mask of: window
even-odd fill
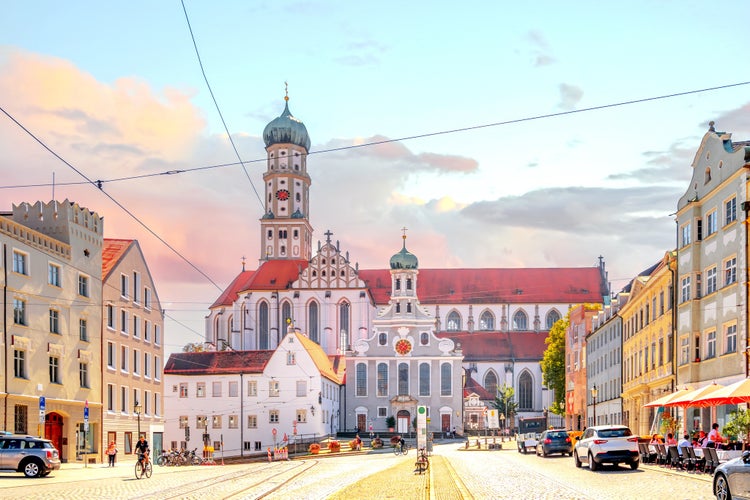
[[[274,380],[270,380],[272,381],[269,381],[269,396],[272,397],[279,397],[280,393],[279,386],[279,381]]]
[[[127,396],[127,387],[123,386],[121,386],[120,403],[121,403],[120,408],[121,413],[125,414],[128,413]]]
[[[122,344],[121,349],[121,371],[126,372],[128,371],[128,347]]]
[[[27,378],[26,361],[25,350],[14,349],[14,376],[17,378]]]
[[[452,396],[452,368],[450,363],[442,363],[440,368],[441,382],[441,396]]]
[[[385,346],[387,343],[387,334],[382,332],[378,334],[378,344],[382,346]]]
[[[148,320],[144,320],[143,340],[146,342],[150,342],[151,332],[150,334],[151,329],[151,325],[149,321]]]
[[[55,264],[49,263],[48,266],[48,284],[52,286],[59,287],[61,286],[61,267]]]
[[[195,424],[196,429],[207,429],[207,416],[203,415],[197,415],[196,418],[196,426]]]
[[[725,349],[724,353],[731,353],[736,352],[737,348],[737,325],[733,324],[726,327],[725,334]]]
[[[161,361],[159,356],[154,356],[153,370],[154,374],[154,379],[158,381],[159,380],[161,379]]]
[[[188,384],[186,383],[180,383],[179,386],[179,397],[182,398],[187,398],[188,396]]]
[[[524,311],[517,311],[513,316],[513,330],[519,331],[523,331],[528,329],[528,317]]]
[[[317,302],[311,302],[308,307],[308,326],[309,336],[312,341],[319,343],[319,333],[318,310],[318,306]]]
[[[188,416],[179,416],[179,429],[185,429],[188,425]]]
[[[690,278],[691,277],[687,276],[682,278],[681,283],[681,302],[685,302],[690,300]]]
[[[140,357],[140,353],[137,349],[133,349],[133,358],[132,373],[137,376],[140,372],[139,365]]]
[[[115,310],[113,304],[109,304],[105,307],[107,307],[107,326],[110,330],[115,328]]]
[[[125,454],[132,454],[132,432],[128,431],[124,432]]]
[[[278,423],[279,421],[279,410],[270,410],[269,413],[269,423]]]
[[[150,378],[151,375],[150,370],[150,355],[148,352],[144,352],[143,370],[143,374],[145,378]]]
[[[288,351],[287,353],[287,357],[286,364],[289,365],[295,365],[296,363],[295,357],[295,353],[291,351]]]
[[[212,418],[212,428],[215,429],[221,429],[222,427],[222,419],[221,415],[213,415]]]
[[[107,367],[111,369],[115,369],[116,365],[116,359],[115,361],[116,354],[115,350],[116,348],[114,342],[107,342]]]
[[[398,368],[398,395],[408,395],[409,391],[409,368],[407,363],[399,363]]]
[[[484,381],[484,387],[491,395],[495,396],[497,393],[498,378],[494,371],[490,370],[485,376]]]
[[[551,310],[553,311],[549,311],[546,317],[546,327],[548,330],[552,328],[556,322],[560,320],[561,318],[560,313],[555,310]]]
[[[681,227],[681,240],[682,246],[686,246],[690,244],[691,242],[691,225],[692,224],[688,223],[682,226]]]
[[[377,370],[377,397],[388,397],[388,366],[386,362],[382,362],[378,363]]]
[[[737,266],[737,261],[736,257],[726,260],[724,267],[724,276],[725,280],[724,285],[726,286],[735,283],[737,274],[736,272]]]
[[[419,396],[430,396],[430,367],[429,363],[420,363],[419,368]]]
[[[339,306],[339,329],[341,336],[341,341],[340,345],[342,349],[347,348],[350,344],[349,340],[350,324],[350,304],[344,300]]]
[[[49,329],[50,333],[60,334],[59,311],[53,309],[49,309]]]
[[[707,214],[706,221],[706,237],[707,237],[717,232],[718,226],[718,215],[716,210],[715,210]]]
[[[134,271],[133,274],[133,292],[132,296],[135,303],[138,303],[139,296],[140,282],[140,276],[138,272]]]
[[[460,316],[457,311],[453,311],[448,315],[446,323],[448,331],[459,331],[461,328],[461,320]]]
[[[367,368],[365,363],[358,363],[356,366],[356,396],[362,397],[367,396]]]
[[[20,434],[28,434],[27,422],[28,423],[28,405],[14,405],[14,417],[15,423],[14,428],[14,432]],[[31,445],[30,441],[27,445]]]
[[[532,398],[533,394],[532,383],[532,377],[528,371],[525,371],[519,376],[518,383],[519,392],[518,397],[518,407],[522,410],[532,410]]]
[[[696,231],[697,233],[696,237],[696,241],[701,241],[703,238],[703,220],[699,218],[697,219],[696,220]]]
[[[251,397],[256,397],[257,395],[257,381],[251,380],[252,381],[248,381],[247,390],[247,395]]]
[[[26,301],[19,299],[14,299],[13,303],[14,307],[14,324],[19,325],[27,325],[26,318]]]
[[[222,383],[219,381],[213,381],[212,384],[212,397],[221,397],[222,395]]]
[[[161,337],[160,332],[160,325],[154,324],[153,328],[154,334],[154,344],[156,345],[160,345],[160,341]]]
[[[297,409],[296,412],[296,422],[301,423],[306,423],[307,421],[307,411],[304,409]]]
[[[238,387],[239,385],[237,381],[229,381],[228,386],[228,396],[231,397],[237,397],[239,396],[238,391]]]
[[[151,292],[150,288],[146,287],[145,289],[144,287],[144,297],[143,304],[146,309],[150,309],[151,307]]]
[[[247,421],[248,423],[247,427],[253,429],[257,428],[257,415],[248,415]]]
[[[81,362],[79,365],[79,380],[81,388],[90,388],[89,384],[88,363]]]
[[[112,384],[108,384],[107,387],[107,410],[110,412],[114,412],[115,406],[115,402],[114,385]]]
[[[233,429],[237,429],[238,427],[238,416],[236,415],[229,415],[228,420],[228,428]]]
[[[138,316],[134,315],[133,316],[133,330],[132,332],[133,338],[140,338],[140,320]]]
[[[406,290],[412,290],[412,280],[411,278],[407,278],[406,281]]]
[[[78,279],[78,295],[85,297],[89,297],[89,280],[88,276],[82,275],[79,274]]]
[[[296,383],[296,396],[299,397],[305,397],[307,394],[307,381],[305,380],[298,380]]]
[[[420,344],[425,346],[429,344],[429,333],[427,332],[423,332],[421,333],[420,334]]]
[[[13,253],[13,272],[24,275],[28,275],[28,265],[27,261],[29,257],[24,253],[14,250]]]
[[[685,337],[681,338],[680,349],[680,364],[684,365],[685,364],[689,363],[689,340],[686,335]]]
[[[79,340],[88,342],[87,341],[89,340],[88,336],[87,327],[87,320],[82,318],[80,319],[79,320]]]
[[[712,331],[709,331],[706,336],[707,341],[706,348],[706,359],[714,358],[716,355],[716,330]]]
[[[717,270],[715,266],[707,270],[706,275],[706,295],[713,293],[717,290]]]
[[[732,197],[731,199],[725,202],[725,225],[731,223],[735,221],[737,217],[736,212],[736,197]]]
[[[49,383],[61,384],[60,373],[60,367],[59,358],[55,356],[49,356]]]
[[[480,316],[479,325],[479,329],[486,331],[490,330],[494,330],[494,315],[489,311],[484,311]]]
[[[120,287],[121,295],[122,297],[127,299],[129,295],[128,296],[129,288],[129,278],[126,274],[121,274],[121,289]]]
[[[204,398],[206,395],[206,386],[205,382],[197,382],[196,387],[196,397],[200,398]]]
[[[121,313],[120,330],[123,334],[127,334],[128,332],[128,313],[125,309],[121,309]]]

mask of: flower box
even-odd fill
[[[309,445],[308,449],[309,453],[314,454],[318,454],[320,450],[321,446],[317,443],[313,443]]]
[[[378,438],[374,438],[371,442],[371,447],[374,449],[379,449],[383,447],[383,443],[382,439]]]
[[[329,450],[333,453],[341,451],[340,450],[341,446],[339,441],[330,441],[328,445]]]

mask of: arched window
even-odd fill
[[[528,317],[524,311],[517,311],[513,316],[513,330],[520,331],[528,330]]]
[[[412,280],[411,278],[407,278],[406,283],[406,289],[408,290],[412,290]]]
[[[288,301],[284,301],[281,308],[281,314],[282,326],[284,334],[288,333],[287,332],[288,326],[292,324],[287,322],[287,319],[293,320],[291,310],[291,305]]]
[[[396,278],[395,281],[395,290],[400,290],[401,286],[401,282],[400,278]]]
[[[419,366],[419,396],[430,396],[430,363],[421,363]]]
[[[484,386],[487,391],[494,396],[497,395],[497,390],[498,380],[497,376],[494,371],[490,370],[487,373],[484,378]]]
[[[486,331],[490,330],[494,330],[494,321],[495,319],[493,314],[489,311],[485,311],[480,315],[479,325],[479,329]]]
[[[398,368],[398,395],[408,395],[409,387],[409,369],[407,363],[399,363]]]
[[[313,301],[308,304],[308,334],[310,339],[315,342],[319,344],[320,340],[319,336],[318,303]]]
[[[523,371],[519,377],[518,382],[518,402],[519,410],[526,411],[532,410],[533,406],[533,401],[532,378],[528,371]]]
[[[548,312],[546,319],[546,327],[548,330],[552,328],[555,323],[561,319],[559,312],[555,310],[552,310]]]
[[[378,340],[379,345],[383,346],[387,344],[387,334],[383,332],[382,331],[379,335]]]
[[[388,397],[388,367],[387,363],[382,362],[377,365],[377,396],[382,397]]]
[[[269,349],[269,323],[268,304],[264,302],[259,303],[258,322],[259,350],[265,350]]]
[[[367,368],[365,363],[358,363],[356,367],[356,396],[367,396]]]
[[[428,345],[429,343],[429,333],[427,332],[422,332],[420,335],[420,344],[423,345]]]
[[[450,363],[442,363],[440,372],[441,376],[441,396],[450,396],[452,393],[452,368]]]
[[[448,314],[446,323],[448,331],[459,331],[461,328],[461,318],[457,311],[453,311]]]
[[[344,301],[339,304],[339,319],[341,339],[341,349],[346,349],[349,347],[350,343],[349,335],[350,331],[350,304],[346,301]]]

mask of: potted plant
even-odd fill
[[[374,449],[379,449],[383,447],[383,442],[381,438],[377,437],[371,441],[371,447]]]
[[[388,427],[389,431],[389,432],[393,432],[395,427],[396,421],[395,417],[392,415],[386,418],[386,426]]]
[[[340,446],[341,448],[340,442],[335,440],[331,440],[328,445],[329,450],[333,453],[341,451],[340,450]]]
[[[318,454],[320,450],[321,447],[320,444],[316,443],[311,443],[308,448],[309,453],[314,454]]]

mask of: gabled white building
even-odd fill
[[[343,358],[338,356],[328,357],[320,346],[299,332],[290,330],[275,350],[247,351],[215,351],[172,354],[164,367],[166,424],[164,445],[174,448],[202,449],[205,443],[211,445],[218,451],[223,440],[224,456],[244,456],[258,453],[283,442],[284,434],[292,442],[294,434],[309,441],[337,432],[343,368]]]

